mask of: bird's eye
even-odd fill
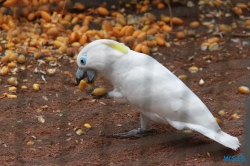
[[[86,56],[82,56],[80,59],[81,64],[84,65],[86,64],[86,58],[87,60]]]

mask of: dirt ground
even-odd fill
[[[113,166],[120,165],[124,166],[129,165],[143,166],[162,165],[174,165],[178,166],[187,165],[219,165],[238,165],[242,163],[224,162],[224,156],[243,156],[245,131],[244,124],[246,120],[247,100],[250,96],[238,93],[238,87],[243,85],[250,87],[249,79],[250,69],[250,55],[249,38],[230,34],[223,35],[220,44],[220,50],[212,52],[201,50],[201,43],[214,35],[205,33],[207,28],[200,26],[197,30],[202,36],[195,38],[186,38],[175,42],[171,36],[172,44],[170,48],[159,47],[161,55],[152,56],[178,76],[184,74],[188,75],[187,79],[183,80],[188,87],[194,91],[207,106],[215,117],[219,118],[222,122],[220,125],[223,131],[231,135],[238,137],[242,145],[237,151],[231,150],[196,132],[188,133],[181,132],[169,126],[151,123],[150,128],[157,129],[157,132],[142,138],[134,138],[118,139],[106,136],[111,134],[128,131],[140,127],[139,114],[128,105],[116,103],[113,99],[100,98],[94,101],[92,96],[83,91],[79,91],[76,85],[74,76],[77,69],[77,63],[71,63],[66,59],[60,59],[57,73],[53,76],[45,76],[46,83],[42,80],[41,75],[32,72],[39,62],[34,63],[32,68],[28,68],[16,75],[20,86],[25,85],[29,88],[25,91],[18,87],[17,99],[0,98],[0,161],[1,165],[44,165],[48,166],[65,165],[108,165]],[[198,19],[197,10],[176,4],[173,8],[174,13],[185,20],[184,26],[188,26],[190,22]],[[10,76],[1,76],[0,94],[8,92],[7,80]],[[110,92],[112,85],[104,78],[98,77],[94,84],[106,87]],[[195,73],[189,73],[188,68],[192,66],[196,66],[203,69]],[[42,89],[37,92],[33,92],[32,83],[39,83]],[[250,31],[238,26],[233,32],[241,35],[243,30],[248,32]],[[217,114],[218,110],[224,110],[228,113],[223,117]],[[85,134],[77,135],[75,130],[81,128]],[[43,116],[45,123],[39,123],[37,116]],[[83,126],[88,122],[93,128],[87,129]],[[236,112],[240,118],[236,119],[230,118]],[[203,86],[198,85],[200,78],[205,82]],[[73,76],[63,74],[64,71],[69,71]],[[230,20],[238,20],[237,16],[233,15]],[[212,57],[208,60],[203,58],[208,55]],[[26,145],[31,140],[33,145]],[[239,38],[239,43],[233,41]],[[220,22],[229,21],[221,19]],[[32,61],[32,55],[28,59]],[[28,82],[22,82],[25,78]],[[246,14],[250,15],[247,10]]]

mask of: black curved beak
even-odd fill
[[[97,75],[96,76],[96,71],[91,69],[85,68],[78,68],[76,73],[76,77],[77,85],[79,85],[80,81],[85,78],[87,77],[88,79],[87,83],[91,83],[95,81],[93,80],[95,80]]]

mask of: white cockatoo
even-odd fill
[[[151,57],[147,55],[133,51],[122,43],[106,39],[100,39],[92,42],[83,48],[80,52],[77,58],[78,69],[76,73],[76,78],[78,85],[81,79],[88,77],[88,82],[93,82],[98,74],[103,75],[110,81],[114,88],[114,90],[108,93],[108,96],[112,97],[118,102],[123,103],[127,103],[140,112],[141,127],[124,133],[115,134],[114,136],[119,137],[139,136],[147,133],[148,124],[151,120],[158,123],[169,124],[178,130],[189,129],[194,130],[214,140],[223,145],[232,149],[237,150],[240,145],[238,138],[232,136],[222,131],[215,119],[209,110],[201,100],[180,80],[171,72],[157,61]]]

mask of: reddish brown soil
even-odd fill
[[[225,155],[233,155],[238,156],[243,154],[246,112],[247,107],[246,102],[248,95],[239,94],[237,88],[242,85],[250,86],[249,79],[250,53],[249,45],[243,46],[241,50],[231,39],[238,38],[242,41],[249,41],[249,38],[235,37],[231,35],[227,35],[222,38],[222,49],[214,52],[201,51],[200,46],[204,39],[213,35],[202,34],[199,38],[192,40],[188,38],[176,42],[169,48],[160,48],[161,56],[154,57],[177,75],[188,74],[188,79],[184,81],[200,98],[208,107],[214,116],[222,120],[221,129],[229,134],[238,137],[242,145],[237,151],[231,150],[196,132],[185,134],[169,126],[151,123],[150,128],[155,128],[158,132],[142,138],[136,138],[118,139],[106,136],[111,134],[128,131],[139,127],[139,115],[131,106],[118,104],[111,99],[102,98],[92,103],[93,97],[85,92],[79,92],[74,84],[74,75],[78,66],[74,63],[70,64],[67,60],[59,60],[60,66],[56,76],[45,76],[47,83],[41,80],[41,75],[33,73],[33,67],[17,74],[19,85],[17,93],[18,99],[0,99],[0,147],[0,161],[1,165],[95,165],[141,165],[145,166],[160,165],[214,165],[240,165],[240,163],[228,163],[223,160]],[[190,17],[185,22],[185,27],[190,21],[197,20],[197,16],[192,8],[177,8],[174,13],[181,13],[180,10],[187,9]],[[111,91],[112,87],[105,78],[100,77],[95,81],[96,85],[107,87]],[[11,76],[2,76],[0,94],[7,92],[7,79]],[[193,65],[204,69],[195,74],[188,73],[188,68]],[[40,83],[41,91],[35,92],[32,89],[32,83]],[[209,64],[202,58],[210,54],[213,58]],[[217,112],[223,109],[229,113],[223,117],[219,116]],[[74,129],[80,128],[84,131],[84,135],[77,135]],[[45,118],[45,123],[39,123],[36,118],[41,115]],[[84,129],[84,123],[88,123],[93,127],[90,129]],[[64,75],[62,71],[70,71],[73,77]],[[200,78],[206,82],[202,87],[198,85]],[[240,115],[239,119],[230,118],[233,113]],[[205,27],[201,26],[197,31],[205,33]],[[21,85],[29,86],[27,90],[21,90]],[[33,141],[35,145],[27,146],[27,141]],[[43,105],[48,105],[48,109],[40,109]],[[243,29],[237,28],[236,32],[241,33]],[[28,83],[23,83],[22,79],[28,79]],[[182,13],[182,19],[189,17]],[[47,96],[47,102],[43,96]],[[193,56],[192,60],[188,59]]]

